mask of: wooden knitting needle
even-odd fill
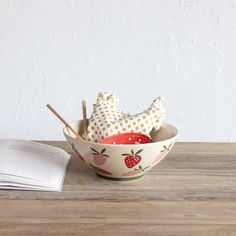
[[[63,119],[61,115],[59,115],[59,113],[53,108],[48,104],[47,105],[47,106],[51,112],[55,114],[68,129],[75,135],[77,139],[82,140],[84,139],[69,125],[64,119]]]
[[[83,119],[83,127],[84,133],[84,137],[86,141],[88,140],[87,125],[87,113],[86,109],[87,111],[86,106],[86,101],[84,100],[83,99],[82,104]]]

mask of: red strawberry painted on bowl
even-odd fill
[[[98,168],[99,167],[94,167],[95,171],[98,173],[106,175],[112,175],[112,173],[104,169]]]
[[[106,170],[95,166],[90,163],[90,164],[94,169],[97,173],[107,175],[112,175],[112,173]]]
[[[127,153],[123,153],[122,156],[125,156],[125,160],[124,158],[125,163],[128,168],[131,168],[135,166],[141,161],[142,157],[143,156],[137,155],[139,154],[144,150],[142,149],[139,150],[135,153],[133,149],[131,151],[131,154]]]
[[[139,165],[139,167],[134,169],[134,170],[128,172],[123,174],[123,176],[133,176],[145,171],[145,169],[149,168],[151,166],[148,166],[144,168],[143,169],[141,165]]]
[[[164,148],[160,153],[154,160],[152,163],[153,164],[157,164],[158,163],[167,155],[171,148],[172,144],[172,142],[168,147],[167,147],[165,144],[163,148]]]
[[[133,170],[123,174],[123,176],[133,176],[138,174],[141,173],[141,170],[137,169],[138,170]]]
[[[101,166],[105,164],[107,160],[107,157],[110,157],[106,154],[105,153],[106,149],[105,148],[100,151],[102,152],[99,152],[93,148],[90,149],[94,152],[92,154],[94,155],[93,158],[95,164],[99,166]]]

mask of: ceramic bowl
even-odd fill
[[[81,141],[75,138],[75,136],[66,128],[63,130],[65,137],[70,144],[76,156],[94,168],[95,171],[98,176],[104,178],[111,180],[133,180],[142,177],[145,173],[156,165],[165,158],[165,157],[174,145],[179,131],[173,126],[164,122],[159,131],[152,132],[151,135],[153,142],[151,143],[130,145],[130,144],[121,145],[106,144],[91,142]],[[70,124],[80,135],[83,133],[83,128],[82,121],[78,121]]]

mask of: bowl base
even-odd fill
[[[117,177],[105,176],[98,173],[96,173],[97,176],[104,179],[115,181],[129,181],[138,179],[142,177],[143,175],[136,176],[127,178],[128,177],[122,178]]]

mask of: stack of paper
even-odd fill
[[[16,140],[0,140],[0,189],[38,190],[49,191],[61,191],[64,180],[65,175],[70,158],[70,155],[63,150],[58,148],[47,145],[37,143],[28,141]]]

